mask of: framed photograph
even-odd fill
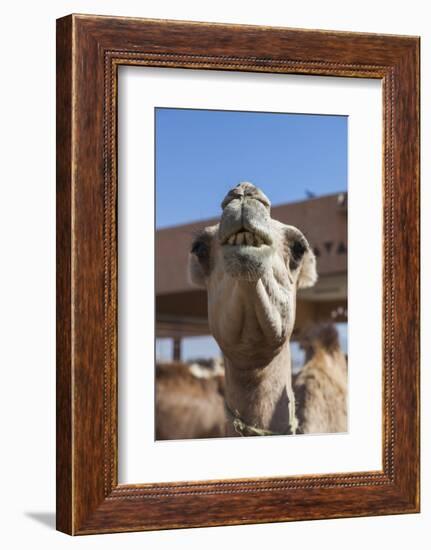
[[[69,535],[419,512],[419,37],[77,15],[57,20],[57,528]]]

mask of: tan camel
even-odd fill
[[[294,379],[294,389],[296,401],[296,408],[300,433],[334,433],[347,431],[347,367],[346,358],[340,348],[338,334],[334,325],[330,324],[316,325],[304,333],[301,339],[301,345],[305,352],[306,363],[303,368]]]
[[[156,369],[155,422],[157,440],[190,439],[220,437],[225,434],[224,392],[224,376],[222,370],[205,368],[195,363],[191,365],[180,363],[169,363],[167,364],[157,364]]]
[[[229,191],[222,203],[222,215],[219,224],[204,229],[193,241],[190,257],[190,279],[207,290],[209,323],[211,331],[223,352],[225,368],[225,398],[227,417],[227,435],[264,435],[296,433],[295,401],[292,386],[289,340],[294,326],[297,289],[312,286],[317,279],[315,257],[304,235],[297,229],[271,218],[269,201],[262,191],[245,181]]]

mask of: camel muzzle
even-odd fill
[[[260,190],[251,184],[247,183],[233,188],[227,195],[222,203],[223,212],[221,218],[219,226],[219,240],[222,245],[249,246],[258,247],[265,245],[271,246],[273,242],[270,229],[271,225],[270,210],[270,202]]]

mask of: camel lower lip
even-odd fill
[[[267,245],[262,245],[258,247],[245,245],[228,245],[222,247],[224,263],[226,272],[232,277],[249,281],[255,281],[262,277],[267,269],[272,255],[272,247]]]

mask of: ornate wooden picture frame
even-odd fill
[[[57,20],[57,528],[68,534],[82,534],[388,514],[419,512],[419,38],[413,37],[107,17],[72,15]],[[383,245],[383,470],[369,472],[193,482],[130,485],[118,484],[117,391],[117,70],[120,65],[183,68],[381,79],[383,90]]]

